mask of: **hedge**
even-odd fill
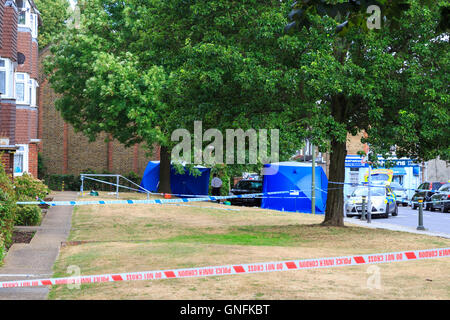
[[[16,204],[16,196],[14,190],[14,186],[12,182],[5,172],[3,165],[0,162],[0,265],[6,249],[4,248],[8,246],[12,243],[12,235],[17,205]]]
[[[51,190],[60,191],[64,188],[65,191],[80,191],[81,183],[81,175],[68,175],[55,174],[51,175],[46,175],[44,179],[45,182]],[[114,185],[110,185],[103,183],[94,181],[89,179],[85,179],[83,189],[86,191],[90,190],[101,191],[107,191],[112,192],[116,191],[116,187]],[[131,172],[123,177],[130,180],[139,185],[141,181],[141,177],[134,173],[135,172]],[[98,180],[106,181],[112,183],[116,184],[116,177],[92,177]],[[120,179],[120,185],[126,186],[137,189],[138,187],[128,182],[123,179]],[[98,172],[87,169],[82,173],[93,174]],[[112,174],[107,172],[102,172],[102,174]],[[124,189],[120,187],[120,191],[124,191]]]

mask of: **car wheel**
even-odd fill
[[[385,213],[385,214],[381,216],[384,218],[389,218],[389,214],[388,207],[386,204]]]
[[[392,214],[392,216],[398,216],[398,206],[396,206],[395,210]]]
[[[403,203],[403,207],[407,207],[409,205],[407,203]]]

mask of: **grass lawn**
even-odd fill
[[[132,205],[86,206],[75,207],[69,241],[81,241],[80,245],[64,245],[54,267],[55,277],[73,276],[67,273],[67,268],[74,265],[79,267],[82,275],[142,271],[276,261],[281,260],[328,257],[346,255],[450,247],[450,240],[414,234],[349,226],[344,228],[322,227],[318,225],[324,217],[296,213],[288,213],[254,208],[234,207],[241,211],[216,210],[210,207],[226,208],[214,203],[193,203],[197,207],[165,205]],[[82,285],[80,290],[59,286],[51,287],[49,299],[266,299],[450,299],[450,258],[376,265],[381,280],[379,289],[368,287],[368,280],[373,274],[374,266],[357,266],[337,268],[185,279],[88,284]],[[127,194],[123,193],[121,199],[145,199],[145,195]],[[99,199],[113,199],[106,193],[100,193]]]

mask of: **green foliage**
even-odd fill
[[[13,184],[9,177],[6,174],[3,166],[0,162],[0,241],[2,242],[0,246],[0,263],[1,259],[2,251],[4,254],[4,247],[10,245],[12,241],[12,235],[14,223],[14,219],[16,212],[16,198]]]
[[[19,205],[16,212],[15,219],[15,225],[20,226],[35,226],[40,224],[42,219],[42,210],[36,205]]]
[[[47,184],[51,190],[61,191],[64,182],[64,191],[80,191],[81,183],[81,175],[77,175],[67,174],[65,175],[55,174],[45,176],[46,185]],[[107,184],[85,178],[83,187],[85,191],[93,190],[98,191],[104,191],[115,192],[117,187]],[[133,172],[131,172],[123,176],[126,178],[139,185],[142,179],[142,177],[137,174]],[[93,177],[93,178],[111,183],[116,183],[116,177]],[[121,185],[137,189],[136,188],[138,187],[123,179],[120,179],[120,185]],[[88,174],[101,173],[91,169],[87,169],[82,171],[83,173]],[[109,174],[111,173],[103,170],[102,174]],[[125,188],[120,188],[119,191],[126,192]]]
[[[0,267],[2,264],[3,258],[4,258],[6,254],[6,250],[5,245],[3,238],[3,234],[0,233]]]
[[[449,81],[449,66],[448,35],[443,34],[438,27],[441,19],[440,6],[445,5],[445,1],[439,1],[430,6],[419,0],[409,0],[407,8],[400,8],[398,13],[388,13],[395,16],[397,27],[391,28],[383,27],[379,30],[364,32],[358,27],[348,28],[344,36],[335,36],[335,25],[341,22],[337,16],[320,13],[317,1],[297,4],[308,6],[310,10],[307,15],[310,25],[309,29],[299,29],[296,34],[283,36],[279,42],[297,58],[292,68],[300,71],[296,79],[300,89],[304,92],[302,106],[299,110],[304,117],[297,120],[298,127],[311,128],[312,142],[323,150],[332,149],[332,155],[342,155],[330,163],[330,180],[343,182],[344,176],[345,143],[348,132],[354,135],[364,130],[369,136],[361,141],[369,143],[374,154],[389,155],[391,146],[397,146],[396,154],[399,158],[404,156],[419,160],[429,160],[439,156],[443,159],[450,159],[450,118],[448,85]],[[331,190],[328,197],[326,219],[343,215],[342,191],[334,197]],[[383,4],[396,6],[399,2],[385,2]]]
[[[76,191],[81,189],[80,188],[81,182],[79,178],[74,175],[73,175],[51,174],[53,175],[46,175],[44,179],[50,190],[58,191],[62,191],[63,184],[64,182],[64,190]]]
[[[45,165],[44,158],[42,154],[42,153],[39,152],[38,155],[38,177],[39,179],[43,179],[46,173],[47,169]]]
[[[318,15],[322,17],[327,16],[336,20],[337,25],[334,31],[340,36],[345,36],[349,29],[354,28],[367,32],[367,20],[373,12],[367,13],[369,7],[375,5],[380,9],[381,17],[384,28],[397,29],[401,27],[400,21],[403,13],[411,9],[411,1],[405,0],[397,0],[393,1],[385,0],[342,0],[338,1],[308,0],[299,0],[292,5],[293,8],[288,17],[291,22],[286,26],[285,31],[290,32],[304,28],[309,29],[312,24],[310,15]],[[448,31],[448,2],[447,7],[443,7],[440,13],[439,23],[434,29],[440,32]],[[437,5],[435,0],[416,0],[422,6],[428,7]],[[443,0],[440,4],[445,4]]]
[[[63,118],[93,140],[99,132],[107,132],[120,142],[130,145],[143,140],[150,147],[155,143],[169,147],[175,145],[170,140],[172,132],[179,128],[187,128],[192,134],[194,120],[203,120],[204,130],[210,128],[280,128],[281,118],[275,115],[295,103],[298,96],[285,93],[291,90],[292,82],[278,58],[287,56],[279,50],[278,37],[282,34],[286,20],[284,16],[286,4],[275,0],[261,2],[256,0],[242,2],[201,0],[188,2],[183,0],[160,1],[148,0],[130,0],[118,2],[103,0],[81,2],[81,29],[69,30],[52,51],[54,55],[45,63],[50,82],[60,97],[56,102],[57,109],[61,111]],[[297,135],[281,139],[286,158],[303,142]]]
[[[65,22],[69,17],[70,13],[68,0],[35,0],[35,3],[41,15],[42,20],[42,24],[39,29],[39,33],[38,37],[39,47],[41,49],[52,43],[58,35],[64,31],[66,27]]]
[[[23,175],[15,178],[14,185],[17,199],[20,201],[35,200],[37,196],[42,200],[50,191],[49,189],[42,181],[35,178],[31,174],[24,173]]]

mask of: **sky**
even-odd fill
[[[72,8],[73,9],[74,9],[75,5],[77,1],[78,0],[67,0],[69,1]]]

